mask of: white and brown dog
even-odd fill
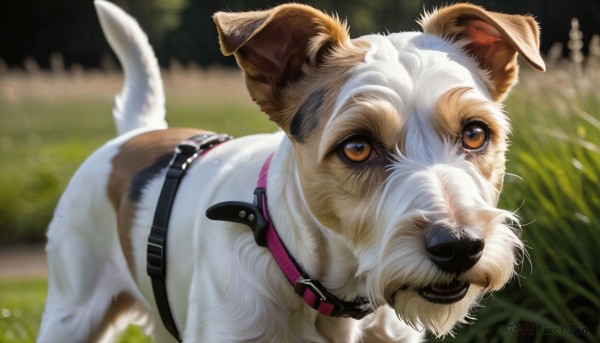
[[[83,342],[105,340],[128,323],[140,324],[160,342],[175,340],[159,319],[185,342],[415,342],[423,339],[423,328],[441,336],[470,319],[469,313],[484,295],[504,287],[525,252],[512,213],[496,208],[503,182],[509,123],[500,104],[517,80],[519,55],[537,70],[546,68],[539,52],[539,25],[529,16],[498,14],[470,4],[457,4],[425,14],[420,21],[424,31],[365,36],[351,40],[342,22],[310,7],[291,3],[264,11],[214,14],[224,55],[233,54],[244,71],[250,96],[283,132],[238,138],[198,153],[198,142],[179,148],[200,156],[190,164],[186,155],[174,172],[168,165],[179,142],[206,132],[193,129],[166,129],[161,79],[153,52],[137,23],[113,4],[96,0],[96,6],[106,35],[124,65],[126,81],[114,111],[120,135],[92,154],[72,178],[58,205],[48,231],[49,291],[38,340],[42,342]],[[169,178],[185,170],[172,207],[161,204]],[[151,259],[159,257],[158,268],[167,273],[162,289],[153,288]],[[152,241],[158,217],[168,225],[168,245]],[[161,314],[155,299],[163,291]]]

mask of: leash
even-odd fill
[[[212,206],[205,212],[209,219],[227,221],[245,224],[252,229],[257,245],[268,248],[280,269],[299,296],[301,296],[308,305],[323,315],[337,317],[350,317],[358,320],[374,311],[367,299],[360,298],[352,302],[343,301],[332,294],[316,280],[311,279],[290,254],[277,233],[268,213],[266,192],[268,171],[274,152],[267,159],[264,163],[258,178],[256,188],[254,192],[254,204],[234,201],[219,203]]]
[[[151,230],[148,238],[147,249],[147,273],[151,278],[152,286],[156,304],[163,323],[166,329],[181,343],[181,338],[171,312],[168,301],[165,279],[167,274],[166,265],[167,231],[173,203],[180,183],[191,163],[217,145],[231,139],[229,135],[201,134],[190,138],[181,142],[176,148],[173,156],[168,166],[164,183],[158,200]]]

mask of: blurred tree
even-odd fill
[[[222,8],[216,0],[191,0],[181,14],[179,26],[165,34],[164,47],[168,54],[160,54],[161,63],[165,64],[168,60],[172,58],[177,60],[184,64],[192,62],[205,66],[215,62],[224,62],[219,51],[217,32],[210,15]]]
[[[0,57],[10,66],[21,66],[25,57],[31,56],[43,67],[49,67],[50,55],[54,52],[63,53],[66,64],[79,63],[88,66],[96,66],[100,61],[101,55],[98,51],[107,51],[108,47],[101,33],[93,6],[92,1],[70,0],[56,0],[52,1],[40,0],[9,0],[3,2],[0,11]]]
[[[187,7],[182,11],[181,16],[180,26],[165,34],[164,48],[168,53],[159,53],[161,63],[166,64],[170,58],[175,59],[185,64],[192,62],[205,66],[215,63],[219,64],[230,65],[234,63],[233,58],[224,58],[219,51],[217,32],[211,18],[212,14],[220,10],[229,10],[244,11],[268,8],[288,1],[242,0],[230,0],[226,2],[213,0],[190,0]],[[344,1],[336,0],[307,0],[303,2],[332,14],[337,14],[342,20],[346,19],[350,24],[350,30],[353,37],[368,33],[392,31],[397,31],[401,29],[413,29],[417,27],[415,23],[415,15],[422,9],[422,0],[372,0],[368,2],[360,0],[348,0]]]
[[[95,14],[92,0],[5,0],[0,11],[0,56],[10,67],[22,66],[24,59],[29,56],[43,67],[49,67],[51,55],[55,52],[62,54],[67,67],[75,63],[88,67],[99,67],[104,56],[112,54],[102,34]],[[210,15],[219,10],[243,11],[268,8],[289,1],[275,0],[112,0],[135,17],[147,33],[162,65],[167,65],[173,58],[185,64],[194,63],[204,66],[215,64],[233,65],[233,59],[223,57],[219,51],[217,34]],[[443,0],[301,0],[301,1],[348,20],[352,37],[370,33],[384,33],[418,29],[416,22],[424,8],[428,10],[449,3]],[[566,43],[571,18],[578,17],[583,36],[585,54],[592,35],[600,33],[600,0],[532,0],[528,1],[484,0],[470,0],[493,10],[511,13],[533,13],[542,24],[542,50],[546,51],[555,41]]]

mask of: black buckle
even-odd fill
[[[197,146],[197,150],[203,151],[211,148],[214,146],[229,140],[233,138],[233,137],[226,134],[203,134],[192,137],[188,140],[181,142],[185,144],[189,141],[191,141],[193,146]]]
[[[195,141],[190,139],[182,141],[177,147],[176,146],[175,152],[179,154],[182,154],[187,156],[191,156],[193,155],[201,149],[201,143]]]
[[[148,241],[147,246],[147,273],[150,277],[155,278],[164,278],[165,274],[164,261],[164,250],[163,245],[155,243]]]
[[[212,220],[216,220],[234,222],[247,225],[251,228],[257,245],[262,247],[266,247],[266,235],[269,225],[263,214],[262,202],[266,191],[262,188],[256,188],[254,192],[255,197],[254,204],[246,203],[248,202],[231,201],[218,203],[208,208],[205,215]]]

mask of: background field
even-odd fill
[[[600,244],[600,85],[600,69],[592,60],[579,74],[572,64],[549,63],[550,71],[545,74],[534,73],[523,67],[522,81],[506,103],[514,128],[501,207],[515,211],[521,219],[523,237],[530,252],[517,278],[501,292],[489,298],[477,312],[475,322],[458,330],[456,339],[448,338],[443,342],[466,341],[494,342],[507,341],[597,342],[600,338],[600,269],[598,248]],[[77,166],[87,155],[115,134],[110,113],[114,95],[121,88],[122,76],[116,72],[75,70],[58,74],[2,72],[0,78],[0,243],[12,245],[41,240],[57,198]],[[247,96],[239,73],[221,70],[202,71],[175,67],[164,74],[168,103],[168,118],[171,126],[194,126],[230,133],[237,136],[276,129],[256,109]],[[45,278],[0,280],[0,342],[32,342],[36,335],[45,295]],[[557,336],[533,335],[513,335],[510,327],[514,324],[546,328],[579,328],[580,335],[565,333]],[[146,342],[136,328],[130,328],[121,342]]]

